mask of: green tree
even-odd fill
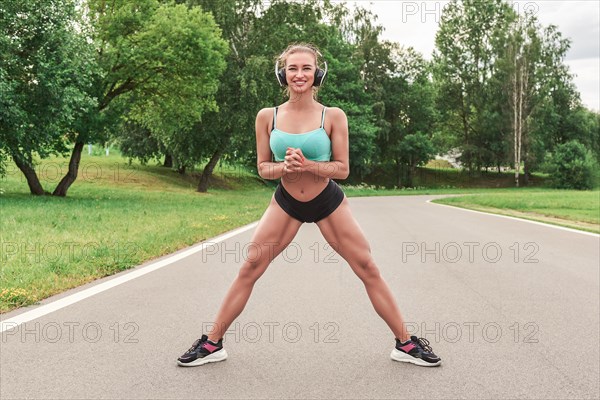
[[[220,31],[210,14],[202,11],[199,7],[188,8],[184,5],[161,5],[145,26],[132,40],[139,52],[131,60],[140,64],[137,79],[141,82],[137,90],[133,91],[124,99],[129,107],[127,117],[150,130],[180,164],[191,165],[198,161],[196,153],[188,150],[195,148],[202,140],[192,128],[206,112],[219,110],[214,98],[220,77],[225,68],[224,56],[227,52],[226,42],[220,38]],[[141,67],[150,63],[155,63],[153,68]]]
[[[412,187],[414,174],[417,166],[423,165],[429,161],[434,154],[435,150],[429,138],[424,134],[420,132],[413,134],[409,134],[404,137],[403,140],[396,145],[394,150],[398,155],[398,160],[406,177],[406,182],[404,185],[400,178],[397,183],[399,187],[403,186]]]
[[[244,0],[225,2],[217,2],[209,0],[189,0],[189,4],[199,4],[204,9],[212,13],[217,23],[221,28],[230,50],[226,59],[226,69],[220,81],[216,97],[220,110],[208,113],[204,119],[194,127],[195,132],[205,139],[202,148],[197,150],[206,162],[199,180],[197,190],[206,193],[214,169],[221,160],[242,164],[251,165],[247,160],[248,156],[255,147],[253,129],[257,110],[269,104],[275,90],[267,82],[265,71],[271,71],[270,61],[263,57],[265,51],[255,52],[251,46],[262,46],[270,40],[255,34],[257,21],[262,12],[262,2],[255,0]],[[258,42],[254,42],[252,35],[259,36]]]
[[[431,72],[429,63],[424,60],[423,56],[411,47],[405,48],[395,44],[390,44],[391,50],[390,54],[392,62],[388,75],[384,79],[384,94],[383,99],[385,107],[384,117],[389,126],[385,134],[380,136],[378,142],[379,151],[383,165],[393,167],[396,178],[397,186],[407,185],[411,187],[416,166],[429,160],[421,160],[423,154],[422,150],[426,148],[429,153],[433,152],[435,147],[432,142],[435,117],[433,87],[430,77]],[[414,154],[409,153],[414,150]],[[423,142],[428,141],[427,145]]]
[[[122,123],[116,133],[120,150],[123,155],[131,159],[138,159],[142,164],[146,164],[152,159],[156,159],[167,153],[162,143],[157,138],[153,136],[150,130],[131,120]]]
[[[589,110],[582,106],[577,106],[570,115],[570,120],[568,123],[572,132],[574,132],[573,137],[578,139],[585,147],[591,150],[597,162],[600,162],[600,113],[595,111]]]
[[[509,30],[509,39],[505,50],[498,62],[499,75],[503,77],[506,90],[507,116],[511,126],[515,171],[515,184],[519,186],[519,171],[522,160],[524,167],[524,184],[527,185],[531,172],[539,168],[547,151],[551,151],[556,144],[563,143],[571,139],[588,140],[580,136],[590,136],[576,128],[581,115],[576,112],[581,108],[579,96],[574,84],[572,75],[564,61],[566,53],[570,46],[570,41],[563,37],[554,25],[543,27],[532,14],[519,15]]]
[[[547,162],[548,163],[547,170],[551,176],[549,182],[552,187],[563,189],[578,189],[580,190],[593,188],[593,170],[594,166],[593,159],[589,150],[576,140],[572,140],[557,146],[553,153],[549,155]]]
[[[35,195],[46,194],[35,171],[34,158],[36,154],[42,158],[55,154],[65,154],[68,150],[68,142],[82,126],[87,114],[97,106],[96,99],[88,93],[90,86],[98,71],[92,51],[78,31],[83,23],[76,9],[76,2],[68,0],[42,0],[35,2],[8,0],[0,4],[0,94],[0,164],[4,164],[9,155],[25,176],[31,193]]]
[[[91,38],[97,51],[96,56],[103,74],[95,81],[93,91],[100,101],[94,117],[93,129],[81,130],[76,135],[68,174],[61,181],[53,194],[64,196],[75,179],[84,143],[93,140],[106,140],[110,131],[127,132],[118,126],[123,122],[130,120],[147,129],[167,148],[182,159],[195,156],[184,152],[192,146],[180,145],[195,139],[189,128],[206,112],[216,108],[214,97],[219,77],[224,68],[224,57],[227,51],[226,43],[220,37],[220,31],[210,14],[205,13],[199,7],[191,8],[171,3],[161,4],[155,0],[121,0],[110,3],[100,0],[87,0],[87,17],[92,26]]]
[[[331,75],[330,86],[324,93],[323,97],[330,104],[338,105],[346,111],[349,120],[350,160],[350,179],[363,181],[365,175],[373,170],[381,160],[382,156],[376,142],[389,131],[390,126],[385,117],[384,95],[387,75],[393,66],[390,56],[391,44],[380,39],[383,28],[377,21],[377,16],[363,7],[356,7],[351,11],[343,4],[327,7],[326,19],[337,27],[335,35],[331,35],[328,48],[335,62]]]
[[[489,84],[495,73],[495,63],[505,45],[506,32],[515,15],[509,4],[501,0],[480,1],[476,0],[453,0],[445,7],[435,41],[436,45],[433,56],[435,65],[434,72],[437,90],[437,106],[440,110],[440,131],[447,132],[454,137],[447,141],[461,147],[461,160],[470,172],[494,162],[490,159],[491,153],[486,149],[493,148],[500,149],[505,138],[500,134],[486,135],[484,130],[492,127],[498,111],[493,105],[493,95],[499,91],[489,90]]]

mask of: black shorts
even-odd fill
[[[317,222],[333,213],[342,202],[344,200],[345,194],[337,183],[330,178],[328,185],[312,200],[305,202],[299,201],[292,196],[283,186],[280,181],[277,187],[274,195],[275,199],[284,211],[292,217],[302,222],[309,222],[307,223]]]

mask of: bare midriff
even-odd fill
[[[307,202],[313,199],[324,190],[328,183],[330,178],[326,177],[321,177],[310,172],[304,172],[300,173],[290,173],[281,177],[281,183],[287,192],[288,192],[297,200],[303,202]]]

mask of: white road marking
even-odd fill
[[[22,324],[38,318],[78,302],[82,300],[154,271],[164,267],[189,256],[203,251],[207,247],[223,241],[253,228],[258,225],[258,221],[252,223],[236,229],[211,239],[208,239],[184,251],[172,255],[143,267],[139,268],[115,278],[44,305],[38,307],[30,311],[18,315],[12,318],[2,321],[0,327],[0,333],[9,329],[13,329]]]
[[[575,233],[583,234],[592,236],[596,237],[600,237],[600,235],[595,233],[583,231],[579,230],[546,223],[515,217],[497,214],[481,211],[468,209],[444,204],[434,203],[430,201],[435,199],[430,199],[425,202],[440,206],[450,207],[454,209],[477,213],[510,219],[544,226],[563,230]]]
[[[250,224],[211,239],[205,241],[186,250],[160,260],[143,267],[135,269],[131,272],[52,302],[38,307],[30,311],[25,312],[7,320],[1,321],[0,328],[0,333],[18,326],[29,321],[36,319],[80,301],[156,270],[164,267],[189,256],[203,251],[209,245],[223,241],[257,226],[259,221]],[[594,233],[582,231],[574,229],[515,217],[496,214],[437,203],[431,203],[431,199],[426,201],[427,203],[465,211],[477,213],[515,220],[544,226],[562,230],[596,237],[600,237],[600,235]]]

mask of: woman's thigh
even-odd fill
[[[256,228],[253,233],[250,244],[247,246],[248,250],[246,258],[247,262],[246,267],[250,269],[255,278],[259,278],[267,268],[271,261],[279,255],[291,242],[296,235],[302,223],[287,214],[272,197],[269,205],[260,220]]]
[[[332,214],[316,223],[325,239],[331,247],[347,261],[352,269],[360,278],[364,278],[371,273],[377,273],[377,268],[374,267],[373,260],[371,254],[371,247],[358,223],[352,214],[349,203],[346,196],[339,207]]]

